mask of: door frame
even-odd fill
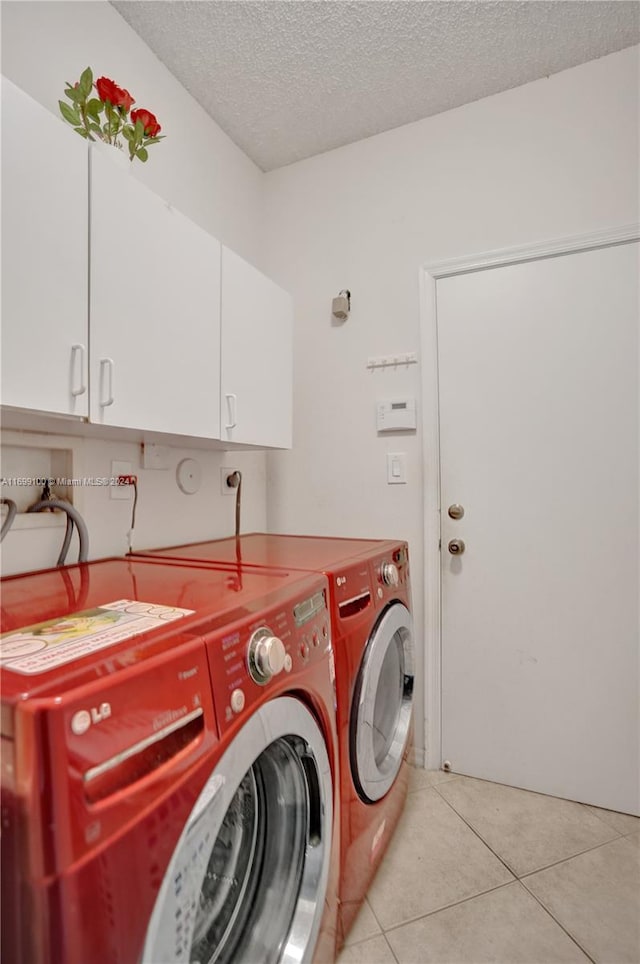
[[[424,595],[424,766],[436,770],[442,766],[441,673],[442,663],[441,550],[439,387],[436,288],[438,280],[447,277],[618,245],[640,240],[640,221],[581,235],[558,238],[532,244],[482,252],[453,259],[423,264],[419,269],[422,412],[423,521]]]

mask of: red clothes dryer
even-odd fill
[[[249,566],[297,569],[324,573],[328,578],[336,663],[341,801],[340,945],[349,931],[401,814],[406,797],[408,781],[406,761],[412,738],[412,709],[414,646],[407,544],[401,542],[260,534],[254,533],[235,538],[156,550],[150,556],[191,562],[233,561]],[[307,646],[315,642],[308,636]]]
[[[309,963],[334,959],[339,865],[338,743],[327,583],[323,576],[222,566],[196,567],[120,558],[2,579],[2,703],[2,957],[13,964],[154,964],[196,961]]]

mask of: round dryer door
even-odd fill
[[[357,790],[365,801],[372,803],[382,798],[392,786],[400,768],[409,736],[411,725],[413,682],[413,623],[410,611],[397,601],[387,608],[376,625],[366,646],[356,684],[351,716],[351,760],[352,774]]]
[[[249,962],[295,964],[311,961],[325,902],[331,850],[333,790],[330,767],[322,733],[310,712],[297,700],[285,697],[267,703],[251,718],[229,746],[202,791],[171,859],[150,922],[142,961],[150,964]]]

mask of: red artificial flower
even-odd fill
[[[95,84],[100,100],[104,102],[109,101],[113,107],[121,107],[128,111],[135,102],[134,98],[130,95],[128,91],[116,85],[114,81],[106,77],[102,77],[97,80]]]
[[[131,112],[131,120],[134,126],[139,119],[143,126],[145,135],[151,137],[156,137],[160,132],[162,128],[154,114],[145,109],[138,109]]]

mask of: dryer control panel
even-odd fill
[[[359,614],[363,614],[371,607],[377,607],[398,596],[402,597],[410,591],[408,549],[406,543],[400,543],[395,546],[386,548],[380,555],[369,557],[353,563],[334,573],[331,586],[334,610],[339,621],[351,619]]]

